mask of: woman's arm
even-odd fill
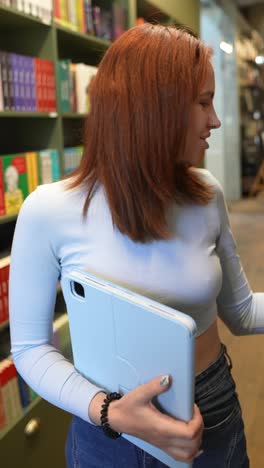
[[[253,293],[250,287],[242,267],[239,256],[236,250],[236,245],[230,227],[227,209],[223,194],[221,187],[217,184],[218,209],[220,222],[220,234],[217,243],[217,252],[220,259],[223,275],[223,281],[221,290],[217,300],[219,315],[224,322],[234,335],[238,335],[257,334],[264,333],[264,293]]]
[[[28,384],[42,397],[55,405],[80,417],[85,420],[89,420],[88,409],[90,401],[100,390],[77,372],[72,364],[56,349],[51,344],[52,338],[53,320],[58,280],[60,276],[60,263],[57,257],[54,244],[54,227],[49,217],[50,208],[47,204],[43,192],[40,197],[38,188],[25,201],[20,211],[16,226],[12,248],[11,257],[9,294],[10,300],[9,306],[11,341],[11,351],[17,370]]]

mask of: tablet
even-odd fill
[[[115,391],[123,394],[159,375],[171,374],[172,383],[168,391],[158,397],[157,404],[161,410],[174,417],[187,422],[192,418],[194,401],[194,355],[196,324],[192,318],[176,310],[84,271],[75,270],[65,275],[62,279],[61,284],[67,308],[74,364],[76,369],[89,380],[109,392]],[[129,435],[123,434],[124,437],[172,468],[190,467],[191,465],[177,461],[155,446]]]

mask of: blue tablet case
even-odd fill
[[[74,363],[77,370],[89,380],[108,391],[117,391],[125,393],[159,375],[171,374],[172,383],[168,391],[158,397],[158,404],[164,412],[187,422],[192,418],[194,399],[194,353],[196,325],[192,318],[178,311],[83,271],[75,270],[63,277],[61,283],[68,313]],[[124,437],[172,468],[186,468],[192,465],[177,461],[155,446],[127,434],[123,434]]]

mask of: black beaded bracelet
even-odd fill
[[[121,433],[119,433],[113,430],[110,426],[108,420],[108,408],[110,403],[115,400],[119,400],[122,396],[120,393],[114,392],[112,393],[106,394],[106,398],[104,399],[104,403],[102,404],[100,422],[101,422],[101,426],[105,434],[109,437],[113,439],[116,439],[121,436]]]

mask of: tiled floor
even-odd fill
[[[264,468],[264,422],[264,335],[244,337],[234,337],[220,321],[220,332],[222,341],[226,343],[234,364],[233,374],[237,383],[237,387],[243,410],[248,442],[248,450],[251,462],[250,468]],[[231,224],[234,236],[236,240],[244,269],[253,290],[256,291],[264,291],[264,196],[259,196],[258,198],[241,200],[229,206]],[[263,316],[264,314],[264,300],[263,302]]]

